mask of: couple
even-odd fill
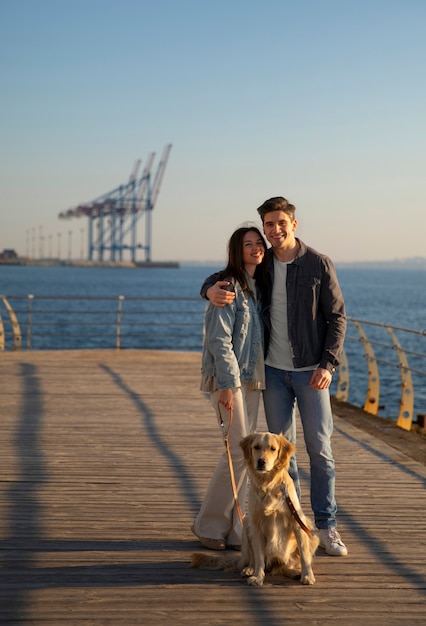
[[[320,544],[329,555],[344,556],[348,552],[336,528],[335,469],[331,445],[333,425],[329,388],[342,351],[346,327],[345,304],[331,259],[309,247],[295,236],[297,225],[294,206],[282,197],[275,197],[264,202],[258,209],[266,238],[272,247],[268,250],[261,232],[255,227],[238,228],[232,235],[228,247],[228,264],[224,271],[207,278],[200,293],[210,301],[205,316],[205,337],[202,359],[202,390],[208,392],[219,421],[228,431],[232,409],[232,426],[229,431],[229,447],[232,457],[239,501],[244,505],[246,500],[247,478],[239,441],[255,430],[260,396],[262,390],[268,429],[274,433],[282,433],[293,443],[296,439],[295,408],[297,402],[302,422],[305,441],[310,460],[311,478],[311,504],[319,534]],[[226,452],[216,467],[200,510],[191,528],[204,546],[215,550],[240,549],[242,528],[234,499]],[[289,470],[300,496],[300,490],[296,460],[293,456]]]

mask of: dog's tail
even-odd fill
[[[227,556],[209,555],[202,553],[193,553],[191,556],[191,563],[190,567],[195,568],[217,570],[222,570],[226,572],[238,572],[241,568],[239,567],[240,557]]]

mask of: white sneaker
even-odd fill
[[[341,539],[340,535],[336,528],[332,527],[327,529],[318,529],[318,536],[320,540],[320,547],[324,548],[327,554],[334,556],[345,556],[349,553],[345,545]]]

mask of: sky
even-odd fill
[[[2,94],[0,101],[0,248],[14,248],[20,254],[64,256],[66,235],[74,259],[86,254],[87,218],[59,219],[58,214],[94,199],[127,182],[137,158],[145,164],[150,153],[155,152],[154,172],[166,144],[173,145],[152,217],[152,260],[203,261],[225,260],[227,242],[234,229],[248,221],[260,223],[255,209],[271,196],[284,196],[296,205],[297,236],[337,262],[376,261],[426,256],[426,126],[425,33],[426,3],[422,0],[178,0],[0,0],[0,65]],[[145,241],[145,220],[143,215],[138,224],[138,240]]]

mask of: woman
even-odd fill
[[[236,295],[234,302],[222,308],[216,307],[209,303],[205,315],[205,334],[202,358],[202,374],[201,391],[208,391],[219,422],[228,436],[228,444],[232,459],[236,487],[241,508],[245,507],[247,479],[242,450],[239,445],[241,439],[255,430],[261,391],[264,387],[263,331],[259,314],[261,292],[266,282],[266,270],[263,261],[266,250],[266,243],[259,229],[254,226],[238,228],[231,236],[228,246],[228,262],[226,267],[219,275],[219,280],[226,280]],[[225,450],[214,472],[200,510],[191,529],[205,547],[216,550],[240,549],[242,529],[231,481],[228,457]]]

